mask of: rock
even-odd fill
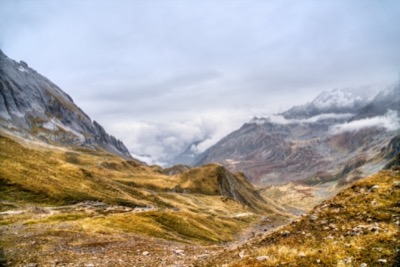
[[[318,216],[314,214],[310,216],[310,218],[312,221],[316,221],[318,218]]]
[[[149,254],[149,252],[147,251],[145,251],[141,254],[144,256],[150,255]]]
[[[259,256],[255,258],[258,260],[256,261],[262,261],[269,260],[269,257],[267,256]]]
[[[284,237],[289,235],[290,233],[290,232],[286,230],[284,231],[280,234]]]
[[[26,267],[38,267],[39,266],[38,263],[28,263],[28,264],[24,266]]]
[[[306,257],[306,254],[303,252],[301,252],[297,255],[300,257]]]
[[[209,254],[200,254],[202,255],[197,255],[196,258],[199,259],[204,259],[210,256]]]
[[[322,261],[319,259],[317,259],[316,262],[319,263]]]
[[[399,188],[400,186],[400,181],[394,181],[393,183],[393,187],[395,187]]]
[[[347,264],[351,264],[352,262],[352,257],[350,257],[345,259],[344,258],[344,262]]]
[[[370,190],[370,191],[374,192],[381,187],[377,186],[379,185],[375,185],[371,187]]]
[[[362,263],[361,262],[360,267],[366,267],[369,266],[365,263]]]
[[[88,263],[90,264],[85,264],[85,267],[94,267],[96,266],[92,263]]]
[[[174,252],[176,255],[183,256],[185,255],[184,250],[181,250],[177,249],[179,250],[174,250]]]
[[[244,251],[242,251],[238,254],[239,258],[242,258],[240,259],[244,258]]]
[[[328,225],[330,226],[329,227],[333,229],[336,229],[336,225],[332,223]]]
[[[383,263],[387,263],[387,260],[385,259],[378,259],[378,262]]]

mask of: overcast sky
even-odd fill
[[[126,144],[132,153],[150,155],[155,161],[162,161],[179,152],[192,141],[204,140],[203,149],[253,117],[282,111],[296,104],[302,104],[311,100],[321,91],[336,88],[395,82],[400,76],[400,0],[320,1],[258,1],[198,0],[163,1],[93,0],[89,1],[0,0],[0,48],[12,59],[25,61],[68,93],[83,110]]]

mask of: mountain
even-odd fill
[[[394,88],[389,88],[378,93],[374,99],[360,110],[357,115],[351,119],[355,120],[363,119],[377,116],[381,116],[387,113],[388,110],[396,111],[400,115],[400,83],[393,87]]]
[[[197,145],[204,141],[195,141],[186,147],[186,149],[178,155],[167,161],[168,165],[173,166],[173,165],[182,164],[191,165],[193,162],[196,156],[199,154],[196,150]]]
[[[353,92],[349,90],[341,89],[336,89],[329,91],[324,91],[319,95],[310,103],[300,106],[296,106],[286,111],[281,114],[287,119],[302,119],[311,117],[323,114],[336,113],[334,114],[351,113],[356,113],[363,107],[368,103],[368,97],[364,95],[360,95]]]
[[[31,68],[24,61],[17,62],[8,58],[0,49],[0,128],[13,135],[17,135],[34,140],[44,142],[55,145],[68,146],[74,146],[93,149],[99,148],[127,158],[132,158],[129,152],[124,144],[113,136],[108,134],[101,125],[94,121],[77,106],[70,97],[57,86],[45,77],[41,75]]]
[[[379,152],[396,134],[396,130],[391,128],[397,127],[398,116],[395,114],[387,118],[390,122],[391,129],[387,129],[381,118],[368,121],[360,121],[356,118],[363,118],[364,110],[370,106],[380,106],[380,114],[390,111],[393,106],[391,101],[385,101],[380,93],[369,103],[365,103],[365,98],[359,97],[351,93],[346,93],[340,90],[334,90],[330,92],[325,92],[316,97],[310,104],[293,108],[280,114],[266,118],[255,118],[227,136],[198,156],[195,161],[195,166],[211,162],[219,162],[232,171],[242,171],[254,183],[265,185],[270,184],[281,184],[291,181],[300,181],[313,184],[323,182],[342,180],[342,182],[349,181],[358,177],[371,174],[383,167],[386,161],[383,157],[379,157]],[[391,96],[397,94],[398,85],[385,94]]]

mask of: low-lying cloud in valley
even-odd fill
[[[306,123],[314,123],[321,120],[332,119],[348,119],[355,115],[354,114],[348,113],[343,114],[331,113],[325,113],[327,114],[322,114],[303,119],[286,119],[284,116],[280,115],[273,115],[269,116],[265,119],[261,118],[262,119],[253,119],[252,122],[262,124],[266,122],[270,122],[273,123],[287,125],[285,124]]]
[[[394,131],[400,128],[400,119],[397,112],[390,110],[386,114],[382,116],[378,116],[357,120],[352,121],[332,126],[331,131],[334,134],[336,134],[348,131],[356,131],[365,128],[369,128],[373,127],[384,128],[389,131]]]
[[[252,116],[241,110],[229,112],[216,111],[209,114],[202,114],[191,120],[180,122],[148,122],[138,121],[134,119],[123,119],[118,122],[108,122],[110,132],[117,136],[125,136],[124,142],[129,148],[132,154],[139,159],[151,164],[165,165],[170,159],[179,154],[187,147],[196,141],[200,143],[194,148],[196,153],[202,152],[225,136],[240,126]],[[126,133],[132,133],[127,136]]]

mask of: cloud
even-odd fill
[[[339,134],[337,133],[356,131],[365,128],[369,128],[373,127],[384,128],[389,131],[394,131],[400,129],[400,119],[396,111],[389,110],[385,115],[381,116],[352,121],[345,123],[336,125],[331,128],[331,132],[334,134]]]
[[[202,152],[241,125],[245,121],[249,119],[249,115],[240,111],[230,111],[230,116],[224,111],[214,111],[209,113],[199,115],[190,120],[178,122],[145,122],[132,119],[122,118],[118,120],[109,121],[105,121],[111,134],[122,137],[124,141],[131,153],[147,163],[154,164],[165,165],[168,160],[181,153],[187,147],[196,141],[201,143],[195,148],[196,152]]]
[[[286,119],[284,116],[280,115],[271,115],[265,118],[255,118],[251,120],[252,123],[263,124],[267,122],[286,125],[287,124],[308,123],[314,123],[321,120],[334,119],[348,119],[355,115],[353,114],[347,113],[343,114],[331,113],[324,113],[326,114],[322,114],[308,118],[304,119]]]
[[[17,60],[23,60],[68,93],[80,107],[109,131],[124,141],[132,152],[142,155],[151,154],[153,158],[162,159],[193,141],[204,140],[198,148],[202,150],[255,115],[276,113],[306,102],[323,90],[394,81],[400,68],[400,28],[400,1],[292,1],[172,1],[133,1],[115,0],[59,1],[45,0],[37,1],[15,0],[0,2],[0,47],[7,55]]]

